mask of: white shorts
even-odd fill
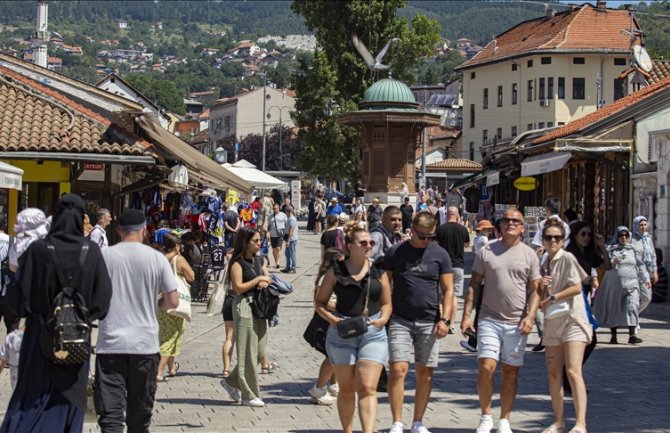
[[[527,336],[522,336],[518,325],[504,323],[486,319],[480,319],[478,324],[477,333],[477,341],[478,359],[487,358],[502,362],[505,364],[518,367],[523,365]]]
[[[453,276],[453,280],[454,296],[459,298],[463,298],[464,292],[464,268],[456,268],[452,268]]]

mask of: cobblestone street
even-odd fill
[[[256,409],[233,404],[219,384],[222,370],[221,345],[225,334],[221,316],[206,317],[204,304],[193,304],[194,318],[188,327],[180,361],[181,366],[178,376],[160,384],[157,392],[152,432],[217,432],[328,433],[341,431],[336,406],[318,406],[310,404],[307,392],[316,377],[321,357],[303,341],[302,333],[312,314],[312,287],[320,249],[318,236],[301,232],[298,250],[298,274],[288,276],[296,288],[294,294],[283,300],[280,306],[281,324],[269,331],[269,356],[280,365],[274,373],[261,376],[261,388],[267,407]],[[670,431],[670,415],[666,409],[670,393],[670,371],[667,361],[670,357],[670,326],[668,322],[646,318],[642,322],[641,336],[645,340],[640,346],[600,344],[584,370],[589,390],[588,426],[591,433],[658,433]],[[478,401],[475,389],[476,355],[464,351],[459,345],[460,335],[451,335],[442,341],[440,363],[435,375],[433,395],[425,417],[425,423],[433,433],[473,433],[478,423]],[[543,355],[529,352],[538,341],[535,334],[529,338],[525,364],[520,373],[518,396],[511,421],[515,433],[538,433],[552,421]],[[378,431],[387,431],[391,423],[387,394],[379,394]],[[0,408],[5,409],[9,398],[9,374],[6,370],[0,377]],[[404,420],[406,425],[411,423],[414,382],[408,380]],[[84,431],[99,432],[93,414],[89,412]],[[571,400],[567,400],[566,411],[568,427],[574,419]],[[599,330],[599,341],[609,341],[609,330]],[[655,314],[668,316],[669,308],[651,308]],[[494,419],[498,416],[496,404]]]

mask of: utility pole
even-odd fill
[[[291,109],[291,106],[269,106],[268,111],[267,118],[270,119],[270,113],[274,107],[279,111],[279,155],[280,159],[279,164],[280,170],[283,170],[283,155],[282,142],[283,134],[282,111],[285,109]]]
[[[266,166],[266,94],[267,78],[267,74],[265,71],[263,74],[264,83],[263,90],[263,103],[262,126],[262,166],[261,168],[263,172],[265,172]]]

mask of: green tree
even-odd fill
[[[174,113],[181,114],[185,114],[185,106],[183,100],[183,95],[178,92],[176,86],[172,81],[153,78],[146,74],[141,74],[133,73],[124,77],[124,79],[146,97],[160,107]]]
[[[398,9],[405,6],[405,0],[364,0],[341,1],[319,0],[293,0],[292,9],[304,17],[309,31],[315,31],[318,47],[310,64],[306,59],[301,59],[299,70],[295,78],[296,90],[298,95],[294,120],[301,130],[297,139],[305,146],[298,162],[300,167],[311,174],[324,176],[331,179],[352,179],[357,177],[357,150],[354,128],[340,126],[335,116],[339,112],[355,110],[365,91],[377,77],[369,70],[351,42],[351,33],[355,33],[375,56],[392,37],[400,38],[399,42],[393,43],[383,62],[392,65],[393,76],[411,82],[415,80],[412,70],[420,58],[431,54],[435,45],[440,41],[439,26],[436,21],[417,15],[410,22],[397,16]]]

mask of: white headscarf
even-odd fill
[[[35,208],[27,208],[17,214],[16,224],[14,225],[15,239],[9,251],[9,264],[14,268],[18,267],[18,259],[28,248],[30,244],[37,240],[44,238],[48,233],[48,225],[46,217],[42,210]]]

